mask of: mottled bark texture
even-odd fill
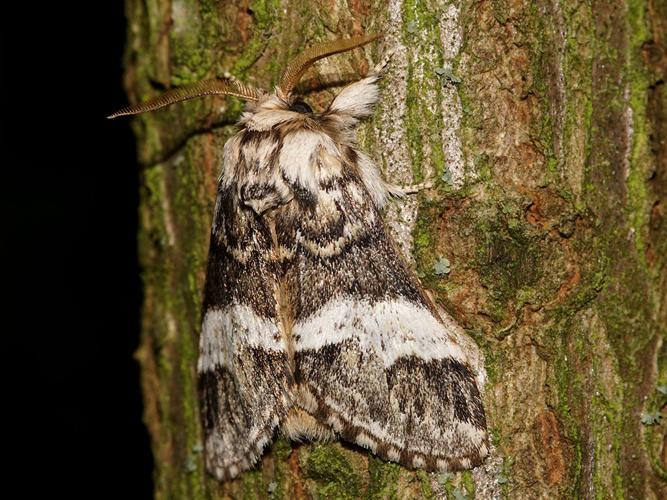
[[[353,446],[290,443],[278,438],[257,469],[221,486],[204,473],[195,376],[203,279],[220,152],[243,106],[236,99],[204,99],[139,117],[134,123],[142,167],[140,251],[145,289],[142,344],[136,356],[141,363],[146,422],[153,440],[157,498],[478,498],[666,498],[665,424],[656,419],[666,409],[667,355],[663,342],[667,320],[667,102],[664,76],[667,72],[667,4],[665,0],[449,0],[289,0],[127,0],[128,32],[126,86],[132,103],[171,87],[228,72],[258,87],[271,88],[288,58],[315,41],[366,32],[384,32],[385,39],[371,47],[325,60],[308,73],[303,88],[311,105],[322,110],[333,94],[333,84],[364,73],[384,49],[397,50],[383,82],[382,104],[360,133],[360,141],[393,183],[435,177],[438,187],[409,200],[396,201],[387,212],[392,229],[436,301],[458,321],[482,349],[487,376],[484,396],[494,451],[484,467],[458,475],[413,472],[381,461]]]

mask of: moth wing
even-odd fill
[[[292,381],[287,354],[276,307],[277,265],[271,257],[271,234],[266,222],[252,210],[241,207],[233,186],[220,191],[217,199],[210,245],[204,301],[204,316],[201,336],[198,369],[205,438],[205,454],[207,469],[219,480],[231,479],[257,462],[264,448],[271,440],[276,427],[286,414],[290,404],[290,388]]]
[[[297,188],[292,218],[282,224],[291,227],[296,243],[295,256],[288,272],[289,288],[293,303],[294,372],[300,395],[300,406],[347,440],[367,448],[383,458],[408,466],[432,470],[459,470],[478,465],[488,452],[485,417],[481,399],[473,374],[461,350],[443,323],[390,237],[373,200],[354,165],[348,164],[337,167],[339,175],[320,175],[321,183],[316,195]],[[326,161],[320,158],[318,169],[326,168]]]

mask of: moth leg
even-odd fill
[[[369,76],[374,75],[379,75],[389,63],[395,52],[395,49],[388,49],[382,58],[369,73],[368,77]]]
[[[394,197],[401,198],[407,195],[414,194],[418,193],[423,190],[432,188],[434,184],[433,179],[428,180],[420,183],[409,185],[401,185],[386,183],[385,184],[388,194]]]

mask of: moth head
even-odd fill
[[[313,112],[312,108],[300,97],[296,97],[289,105],[289,109],[290,111],[302,114],[308,114]]]
[[[277,109],[304,114],[312,113],[312,109],[305,103],[301,97],[294,95],[294,90],[305,73],[315,62],[331,55],[347,51],[364,45],[378,38],[381,35],[373,34],[326,42],[315,45],[307,49],[289,63],[274,94],[269,94],[242,83],[234,79],[224,79],[204,80],[191,85],[172,89],[153,99],[133,106],[129,106],[111,114],[106,118],[115,118],[121,116],[138,114],[163,108],[178,102],[209,95],[231,95],[252,103],[256,103],[256,109]]]

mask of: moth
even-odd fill
[[[294,90],[307,69],[317,60],[367,44],[378,36],[368,35],[314,45],[290,62],[274,92],[262,92],[233,79],[209,80],[169,91],[154,100],[115,112],[112,117],[154,110],[180,101],[206,95],[232,95],[249,102],[239,122],[239,132],[225,143],[212,225],[204,294],[198,370],[207,470],[220,480],[228,480],[253,467],[278,430],[293,440],[323,440],[342,439],[365,448],[384,459],[428,471],[454,471],[478,466],[489,452],[484,409],[470,364],[388,232],[381,213],[389,196],[400,196],[412,190],[386,183],[371,160],[355,143],[355,124],[370,115],[379,96],[378,81],[384,62],[358,81],[343,88],[323,113],[316,113]]]

